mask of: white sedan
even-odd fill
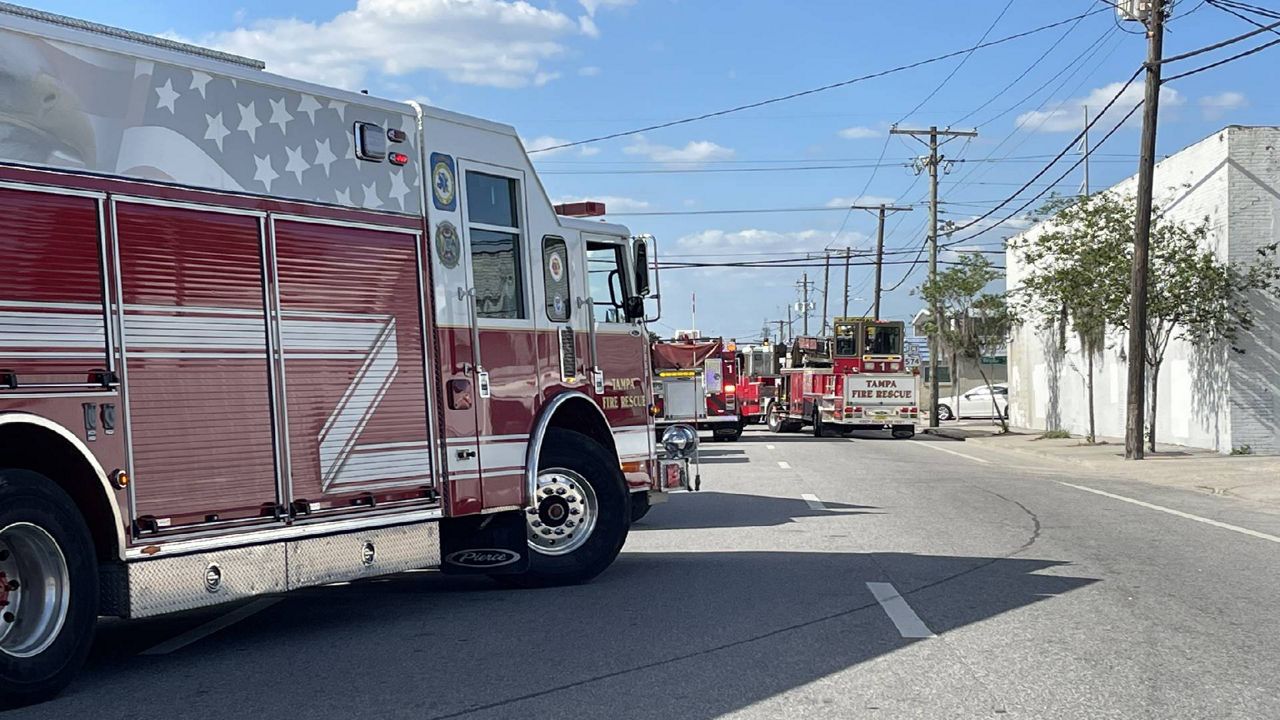
[[[945,398],[938,405],[938,416],[940,420],[964,418],[996,418],[997,411],[1001,416],[1008,417],[1008,387],[1006,383],[995,383],[989,387],[982,385],[974,388],[962,395]]]

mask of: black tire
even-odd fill
[[[61,628],[46,648],[31,657],[19,657],[0,649],[0,707],[22,706],[50,699],[70,683],[83,664],[91,646],[98,610],[99,593],[98,568],[94,546],[86,523],[71,498],[52,481],[40,474],[25,470],[0,469],[0,531],[18,523],[30,524],[43,531],[55,542],[65,561],[68,581],[66,616]]]
[[[950,420],[955,418],[949,406],[945,404],[939,404],[937,412],[939,421]]]
[[[583,583],[599,575],[614,561],[626,540],[631,520],[631,504],[618,461],[598,443],[582,434],[561,428],[549,428],[543,442],[538,469],[562,468],[575,472],[593,490],[598,502],[598,516],[590,537],[573,552],[562,555],[546,555],[530,547],[530,568],[526,574],[507,576],[514,584],[529,587],[540,587]]]
[[[647,492],[639,492],[630,494],[631,506],[630,518],[632,525],[646,516],[652,507]]]
[[[800,431],[803,427],[803,421],[797,420],[787,420],[782,422],[781,432],[786,433],[791,433]]]
[[[914,428],[909,426],[900,426],[892,428],[892,436],[896,439],[909,439],[913,437],[915,433]]]
[[[717,434],[714,436],[717,440],[721,440],[729,442],[735,442],[741,437],[743,430],[739,425],[730,431]]]
[[[776,404],[772,404],[769,408],[766,418],[766,423],[768,428],[771,432],[778,433],[784,432],[783,427],[784,423],[781,418],[781,414],[778,410]]]

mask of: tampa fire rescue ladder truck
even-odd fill
[[[307,587],[428,567],[454,573],[504,574],[520,585],[582,582],[607,569],[650,502],[687,486],[696,434],[677,429],[661,460],[655,450],[645,309],[653,241],[618,225],[561,217],[554,212],[513,127],[419,105],[388,101],[266,74],[258,61],[4,4],[0,6],[0,513],[0,706],[46,699],[70,681],[87,655],[98,615],[141,618]]]
[[[656,340],[651,347],[652,364],[656,373],[654,411],[657,433],[675,424],[689,425],[699,430],[711,431],[716,440],[737,441],[744,427],[738,415],[738,364],[736,356],[736,343],[719,338],[684,337],[670,340]]]
[[[817,438],[828,433],[889,428],[895,438],[911,438],[919,415],[917,403],[917,375],[906,368],[903,355],[904,325],[901,321],[876,321],[870,318],[840,318],[833,320],[833,337],[798,337],[785,354],[778,399],[769,405],[766,414],[769,428],[775,432],[795,432],[808,425]]]

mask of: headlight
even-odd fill
[[[685,425],[673,425],[665,430],[662,437],[662,444],[669,458],[684,458],[692,455],[697,446],[698,439],[695,429]]]

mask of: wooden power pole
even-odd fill
[[[1125,451],[1125,459],[1140,460],[1144,458],[1145,380],[1149,255],[1153,186],[1164,26],[1168,0],[1150,0],[1146,19],[1148,46],[1143,120],[1137,189],[1134,246],[1131,274],[1131,294],[1129,310],[1128,364]]]
[[[929,282],[934,282],[937,273],[938,191],[938,173],[940,162],[946,159],[938,154],[940,136],[948,140],[958,137],[977,137],[977,131],[964,131],[940,130],[935,126],[926,129],[907,130],[894,127],[890,130],[891,134],[914,136],[918,141],[923,136],[928,138],[929,155],[923,161],[930,173]],[[935,427],[939,425],[937,414],[939,387],[937,359],[940,352],[937,328],[942,321],[936,301],[930,307],[930,316],[935,330],[929,335],[929,362],[930,406],[929,427]]]

